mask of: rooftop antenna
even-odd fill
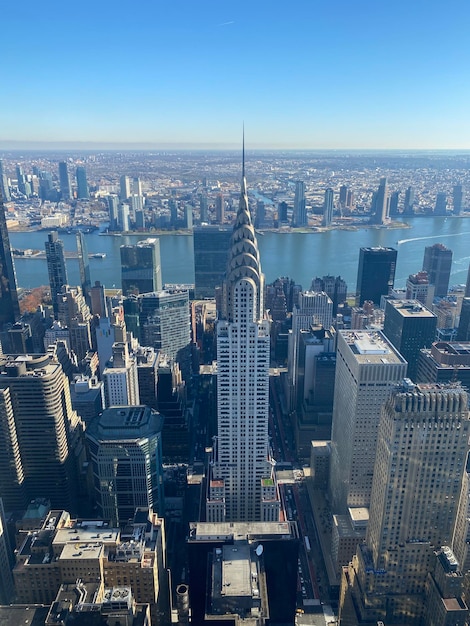
[[[245,148],[244,129],[244,122],[243,122],[242,141],[242,177],[245,178]]]

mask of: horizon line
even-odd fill
[[[132,141],[126,142],[114,141],[86,141],[66,140],[54,141],[4,140],[0,139],[0,150],[4,151],[13,150],[44,150],[65,149],[98,150],[205,150],[224,151],[228,150],[239,151],[241,146],[236,142],[146,142]],[[470,148],[456,147],[350,147],[317,147],[282,144],[269,144],[258,142],[251,145],[249,151],[262,150],[285,151],[332,152],[340,153],[349,152],[470,152]]]

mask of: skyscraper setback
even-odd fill
[[[279,509],[270,461],[268,430],[270,333],[269,323],[264,311],[264,282],[256,237],[249,210],[243,158],[242,182],[239,206],[232,235],[224,284],[222,309],[217,327],[217,352],[218,436],[215,442],[207,505],[207,520],[212,521],[266,521],[279,519]]]

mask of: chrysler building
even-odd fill
[[[277,521],[279,517],[279,503],[271,459],[268,432],[269,398],[270,325],[264,309],[264,282],[256,237],[249,210],[246,186],[243,149],[242,184],[238,211],[231,238],[223,290],[222,305],[217,326],[217,401],[218,435],[215,439],[210,471],[206,512],[208,521]]]

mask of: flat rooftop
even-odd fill
[[[350,331],[339,331],[346,342],[358,363],[363,364],[369,363],[376,364],[397,364],[406,363],[405,359],[396,350],[383,334],[382,332],[373,330],[369,331],[362,330],[358,331]]]
[[[253,537],[262,538],[271,538],[296,537],[295,524],[288,522],[202,522],[190,524],[190,532],[189,541],[221,541],[249,539]]]
[[[423,318],[436,318],[435,314],[426,308],[422,303],[417,300],[406,299],[404,300],[397,300],[391,299],[387,301],[387,304],[391,306],[400,313],[403,317],[410,318],[416,317]]]
[[[98,560],[103,552],[104,548],[101,543],[85,543],[83,544],[78,542],[73,544],[66,544],[61,553],[59,559],[60,561],[67,560]]]
[[[58,529],[53,540],[52,544],[54,548],[70,543],[76,544],[79,543],[91,543],[116,544],[120,537],[120,530],[109,526],[105,521],[100,524],[96,524],[92,522],[83,521],[77,522],[71,526]]]

